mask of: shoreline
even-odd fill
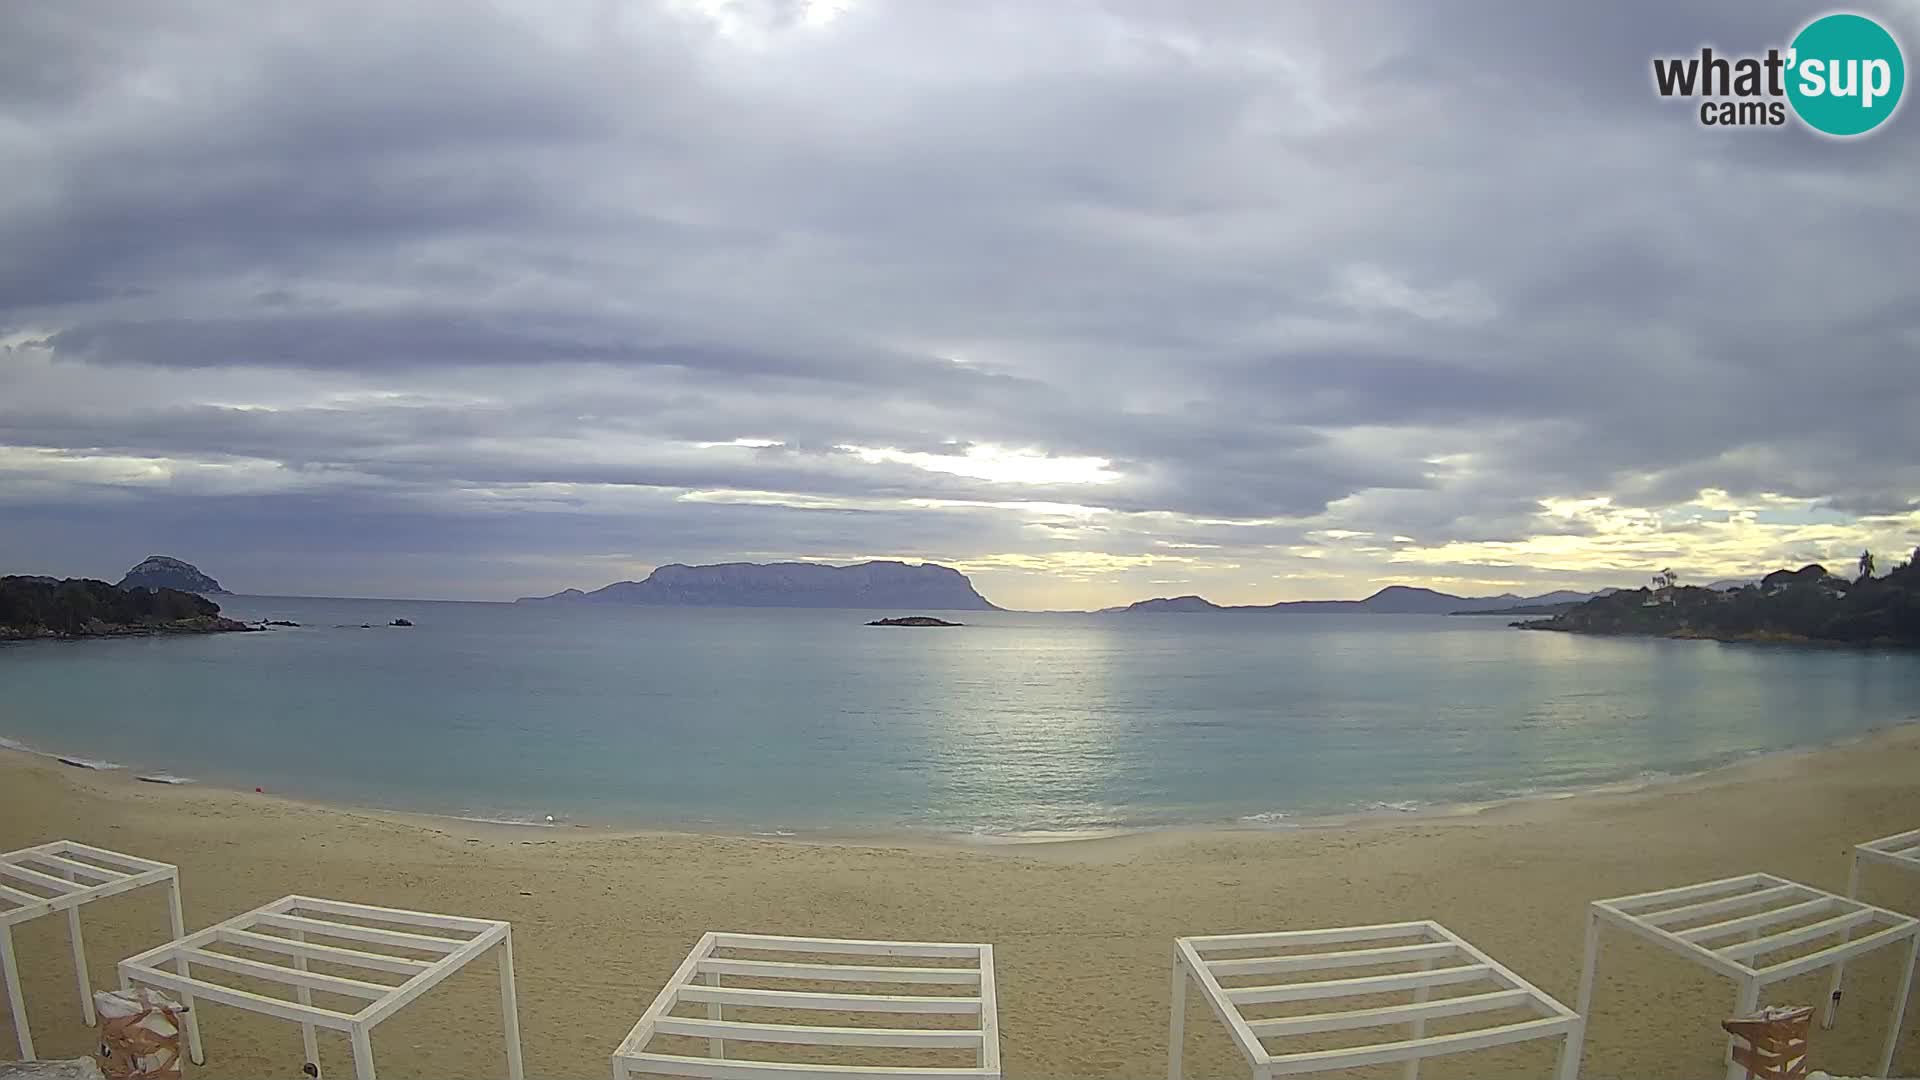
[[[1003,1055],[1009,1080],[1100,1080],[1165,1075],[1169,945],[1173,937],[1437,919],[1566,1004],[1577,1000],[1588,901],[1761,871],[1837,892],[1845,887],[1849,846],[1920,825],[1920,724],[1907,723],[1825,749],[1776,752],[1685,778],[1580,795],[1524,798],[1441,817],[1398,815],[1309,828],[1164,830],[1054,843],[973,845],[916,838],[767,838],[589,828],[495,825],[321,806],[203,786],[166,787],[18,753],[0,754],[0,851],[63,837],[178,864],[189,930],[291,893],[511,921],[521,1024],[529,1076],[604,1076],[606,1056],[706,930],[809,936],[990,942],[996,947]],[[1719,1076],[1730,990],[1724,981],[1621,933],[1605,935],[1582,1075],[1592,1080]],[[375,1039],[382,1075],[393,1079],[500,1074],[498,1040],[445,1036],[493,1025],[499,999],[490,970],[444,983],[382,1026]],[[89,1055],[94,1035],[79,1019],[64,920],[49,917],[14,928],[36,1040],[50,1057]],[[1836,1075],[1862,1075],[1879,1056],[1898,960],[1887,949],[1850,966],[1839,1026],[1813,1033],[1813,1065]],[[208,1080],[292,1074],[301,1063],[299,1031],[284,1022],[214,1007],[204,1017]],[[164,895],[144,889],[88,908],[86,934],[96,986],[109,984],[116,959],[152,947],[168,923]],[[1527,1044],[1431,1062],[1434,1079],[1516,1080],[1550,1074],[1554,1048]],[[1186,1049],[1191,1075],[1230,1075],[1245,1068],[1224,1031],[1195,1004]],[[1920,914],[1920,877],[1876,868],[1863,876],[1863,900]],[[1819,973],[1778,984],[1767,1003],[1822,1001],[1826,982]],[[1920,1074],[1920,1009],[1910,1012],[1894,1075]],[[343,1037],[321,1034],[322,1075],[350,1060]]]
[[[152,789],[184,795],[197,792],[220,798],[256,800],[323,813],[336,813],[445,832],[460,829],[486,840],[524,840],[537,843],[634,838],[728,839],[781,844],[1025,853],[1038,848],[1121,844],[1148,845],[1221,835],[1263,835],[1405,826],[1460,825],[1585,802],[1745,782],[1753,773],[1833,751],[1877,743],[1920,742],[1920,713],[1828,742],[1741,753],[1717,764],[1681,772],[1645,772],[1629,778],[1485,799],[1419,804],[1378,804],[1372,809],[1296,816],[1281,811],[1258,823],[1243,817],[1083,829],[985,831],[897,826],[759,829],[720,826],[700,828],[681,823],[561,820],[543,821],[451,814],[259,791],[106,760],[43,750],[0,735],[0,763],[21,759],[78,779],[92,778],[102,791]]]

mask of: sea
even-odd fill
[[[1525,633],[1492,616],[950,613],[961,628],[871,628],[866,621],[900,611],[638,608],[239,596],[219,598],[230,617],[300,623],[259,633],[0,645],[0,737],[7,745],[162,781],[206,783],[342,804],[537,825],[604,824],[781,836],[922,832],[990,841],[1186,826],[1288,828],[1348,815],[1399,814],[1682,776],[1759,754],[1838,742],[1920,717],[1920,655],[1904,652]]]

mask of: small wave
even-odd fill
[[[454,819],[471,823],[523,827],[548,828],[556,827],[561,823],[550,815],[542,819],[496,817],[465,815],[454,815]]]
[[[0,749],[29,753],[37,753],[31,747],[26,744],[10,738],[0,737]]]
[[[1269,811],[1244,815],[1238,818],[1238,822],[1257,827],[1293,827],[1289,821],[1292,815],[1278,811]]]
[[[770,831],[755,831],[749,834],[758,837],[787,838],[793,837],[797,835],[794,831],[777,829]]]
[[[126,767],[121,764],[109,761],[72,756],[54,755],[55,759],[61,763],[74,767],[89,770],[101,771],[118,770]]]
[[[135,779],[144,782],[168,785],[185,785],[197,782],[194,778],[177,776],[169,773],[159,772],[136,775]]]
[[[1420,802],[1409,800],[1402,801],[1373,801],[1366,804],[1365,809],[1370,812],[1416,813],[1424,807]]]

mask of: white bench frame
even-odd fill
[[[1859,879],[1862,859],[1920,873],[1920,828],[1856,845],[1850,851],[1847,898],[1858,899]],[[1822,1028],[1832,1028],[1841,994],[1845,960],[1834,965],[1827,1002],[1823,1010]]]
[[[316,1027],[342,1031],[350,1037],[357,1080],[376,1080],[370,1035],[376,1025],[483,954],[497,948],[504,1038],[510,1080],[523,1080],[512,958],[511,928],[509,922],[382,907],[294,895],[283,898],[119,962],[119,975],[123,989],[137,983],[301,1024],[307,1061],[319,1070]],[[268,996],[210,981],[202,972],[212,970],[234,973],[291,988],[296,1000]],[[364,1006],[351,1013],[313,1005],[315,991],[363,1000]],[[288,957],[291,967],[205,948],[214,944]],[[365,978],[353,978],[309,972],[310,960],[370,973]],[[404,981],[392,984],[370,981],[373,972],[406,976]],[[309,937],[334,939],[347,945],[310,944]],[[410,928],[405,931],[369,926],[366,921]],[[434,959],[420,959],[414,953],[429,953]]]
[[[1404,1061],[1406,1078],[1416,1080],[1421,1059],[1534,1040],[1564,1039],[1556,1075],[1563,1080],[1577,1077],[1582,1017],[1435,921],[1425,921],[1283,932],[1181,937],[1174,942],[1168,1078],[1182,1080],[1187,981],[1197,982],[1214,1014],[1225,1024],[1256,1080]],[[1379,1008],[1350,1008],[1282,1018],[1247,1020],[1240,1010],[1241,1004],[1332,999],[1412,990],[1411,1003]],[[1261,1041],[1293,1035],[1389,1026],[1409,1024],[1410,1037],[1399,1041],[1277,1054],[1269,1053]],[[1222,987],[1220,976],[1324,972],[1418,962],[1419,970],[1364,977],[1280,982],[1268,986]],[[1541,1015],[1537,1019],[1442,1035],[1426,1035],[1426,1020],[1529,1006]],[[1208,958],[1209,953],[1285,947],[1357,944],[1365,947],[1246,958]],[[1481,993],[1429,1000],[1430,988],[1477,983],[1492,984]]]
[[[167,886],[172,938],[179,939],[184,931],[177,867],[64,839],[0,854],[0,967],[4,967],[4,983],[22,1059],[32,1060],[35,1056],[12,938],[12,927],[38,917],[65,910],[83,1015],[90,1028],[96,1021],[79,912],[84,904],[150,885]],[[197,1065],[204,1060],[197,1029],[189,1022],[190,1053]]]
[[[1903,944],[1907,946],[1906,977],[1900,981],[1892,1007],[1891,1024],[1876,1075],[1886,1076],[1898,1043],[1916,959],[1920,957],[1920,920],[1768,874],[1757,873],[1590,903],[1587,923],[1585,955],[1578,1007],[1582,1015],[1589,1015],[1597,962],[1600,926],[1603,922],[1627,931],[1734,981],[1738,989],[1732,1016],[1750,1016],[1758,1010],[1763,989],[1770,984],[1829,967],[1873,950]],[[1759,967],[1758,958],[1771,952],[1830,939],[1839,941],[1809,954]],[[1728,1080],[1741,1080],[1747,1070],[1732,1061],[1730,1038],[1726,1058]],[[1769,934],[1766,928],[1818,917],[1816,922]],[[1706,917],[1716,921],[1674,928]],[[1854,931],[1872,930],[1855,939]],[[1725,939],[1724,945],[1703,945]]]
[[[719,932],[705,933],[611,1056],[614,1080],[625,1080],[638,1073],[734,1080],[817,1080],[822,1077],[857,1077],[863,1080],[1000,1080],[1001,1070],[993,949],[987,944],[830,939]],[[976,1053],[975,1067],[848,1066],[726,1059],[727,1039],[763,1043],[819,1046],[970,1049]],[[830,1027],[783,1023],[742,1023],[725,1019],[727,1005],[891,1015],[977,1014],[980,1022],[973,1028],[891,1027]],[[722,976],[832,983],[885,983],[971,988],[966,994],[902,995],[730,988],[721,985]],[[716,957],[721,948],[856,957],[972,959],[973,967],[933,967],[855,963],[796,963]],[[646,1046],[656,1034],[707,1037],[708,1057],[648,1052]],[[703,1019],[670,1016],[673,1007],[683,1002],[706,1002],[709,1015]]]

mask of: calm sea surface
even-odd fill
[[[761,832],[885,829],[1014,834],[1205,822],[1275,823],[1315,815],[1479,800],[1697,770],[1753,753],[1832,741],[1920,715],[1920,655],[1573,636],[1511,631],[1500,617],[1367,616],[1093,616],[965,612],[963,629],[865,628],[870,612],[723,609],[556,609],[461,603],[232,597],[222,603],[233,617],[294,619],[302,628],[255,634],[0,646],[0,736],[45,751],[303,797],[486,818],[609,822]]]

